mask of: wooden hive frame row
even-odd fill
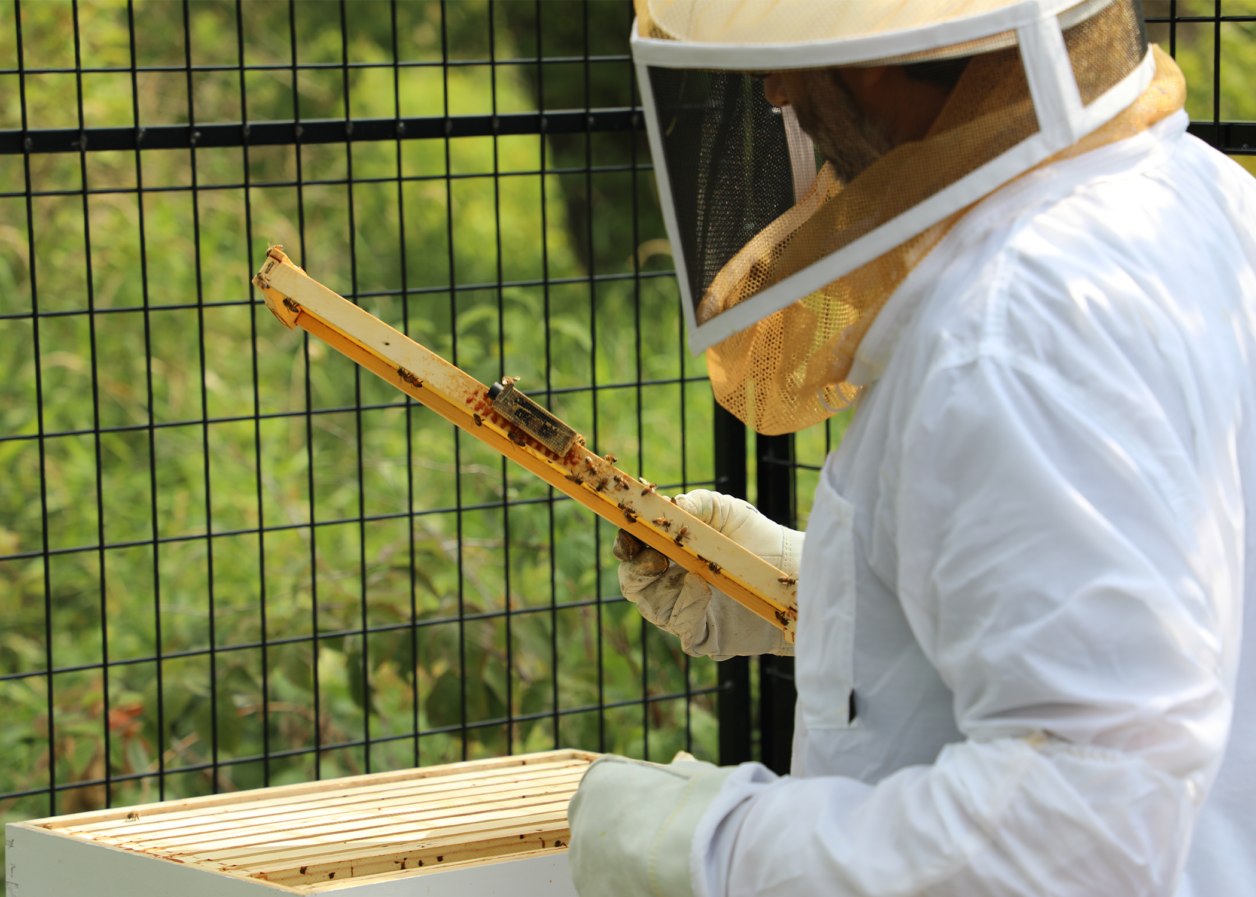
[[[287,786],[37,820],[21,826],[136,855],[298,893],[311,893],[377,876],[411,875],[509,858],[565,851],[569,835],[565,808],[595,754],[568,750],[485,760]]]

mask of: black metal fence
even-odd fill
[[[632,9],[628,3],[12,3],[0,16],[0,312],[3,343],[0,521],[0,706],[4,707],[0,800],[5,819],[564,745],[664,758],[679,748],[719,758],[717,668],[685,657],[619,598],[609,527],[322,346],[278,328],[247,283],[270,243],[281,243],[310,272],[486,381],[510,373],[622,465],[675,490],[716,482],[713,409],[701,362],[688,356],[625,50]]]
[[[752,498],[774,520],[804,525],[821,462],[840,437],[845,417],[793,437],[754,437],[712,403],[702,361],[689,356],[627,53],[629,2],[521,2],[14,2],[0,6],[0,718],[0,822],[116,804],[571,745],[662,759],[680,747],[727,763],[757,756],[778,770],[787,767],[794,691],[789,660],[691,661],[619,599],[610,528],[331,352],[276,325],[247,283],[269,244],[278,243],[317,277],[487,382],[508,373],[622,465],[674,491],[705,485]],[[1220,2],[1146,3],[1152,35],[1177,54],[1191,81],[1192,131],[1238,157],[1256,145],[1245,72],[1256,63],[1252,16],[1223,15]]]

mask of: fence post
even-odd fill
[[[750,658],[736,657],[719,663],[719,695],[718,702],[720,763],[725,766],[752,760],[752,698],[750,676]],[[714,411],[715,491],[743,499],[747,497],[747,468],[746,429],[743,423],[716,402]]]
[[[760,656],[760,696],[759,717],[761,762],[777,773],[784,774],[789,771],[792,748],[796,694],[793,657]],[[758,435],[756,441],[757,507],[766,516],[782,525],[794,527],[797,521],[794,434],[777,436]]]

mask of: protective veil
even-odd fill
[[[1132,135],[1181,106],[1171,87],[1173,63],[1150,54],[1133,0],[932,0],[889,4],[875,0],[783,4],[766,0],[639,0],[632,43],[665,214],[695,352],[706,348],[712,385],[719,402],[762,434],[793,432],[820,421],[853,400],[859,388],[848,379],[861,339],[893,292],[973,203],[1035,167]],[[894,146],[844,184],[831,161],[817,171],[815,152],[790,108],[773,109],[754,79],[754,72],[891,64],[915,65],[968,59],[940,114],[924,139]]]

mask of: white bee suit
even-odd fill
[[[1141,135],[1023,176],[972,210],[911,274],[864,338],[852,377],[869,385],[850,429],[822,473],[802,560],[796,670],[799,694],[793,776],[779,779],[755,763],[729,776],[700,822],[690,849],[693,890],[698,897],[888,895],[1104,895],[1246,897],[1256,893],[1256,668],[1239,666],[1244,597],[1256,586],[1256,528],[1246,526],[1256,495],[1256,184],[1240,168],[1185,134],[1186,116],[1180,112]]]

